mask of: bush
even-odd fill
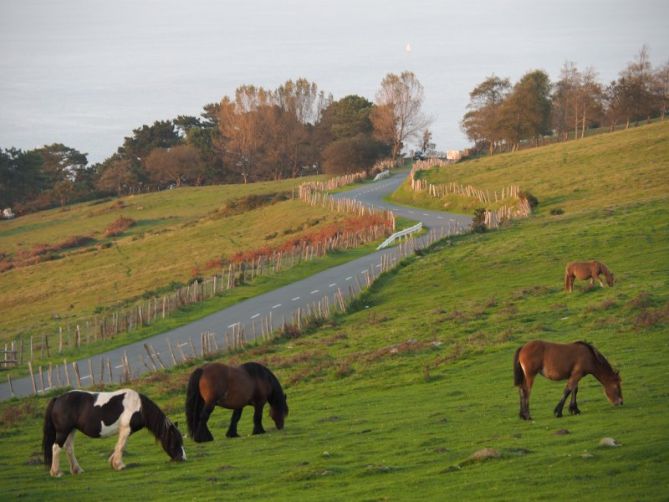
[[[550,210],[550,214],[553,215],[559,215],[564,214],[564,210],[561,208],[554,208]]]
[[[476,233],[484,233],[487,229],[485,223],[485,218],[486,208],[477,208],[474,212],[473,220],[471,226],[472,231]]]
[[[132,218],[120,217],[105,229],[104,234],[105,237],[111,237],[119,235],[137,223]]]
[[[531,209],[533,210],[538,206],[539,202],[537,198],[529,192],[525,191],[520,191],[518,196],[522,199],[528,200],[527,201]]]

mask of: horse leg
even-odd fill
[[[254,425],[253,434],[261,434],[266,433],[262,425],[262,415],[264,404],[255,404],[254,407],[254,415],[253,419],[254,421]]]
[[[554,413],[557,418],[562,417],[562,410],[568,396],[576,389],[581,376],[580,374],[575,374],[570,377],[563,393],[563,396],[554,409]],[[575,404],[575,395],[572,399]],[[571,410],[571,403],[570,405],[570,412]]]
[[[237,432],[237,425],[241,417],[243,408],[234,409],[233,412],[227,433],[226,434],[227,437],[232,438],[239,437],[239,434]]]
[[[109,458],[112,468],[118,471],[124,469],[125,465],[122,461],[123,450],[126,444],[128,438],[131,432],[131,428],[127,425],[123,425],[119,427],[119,437],[113,453]]]
[[[525,380],[519,388],[520,398],[520,411],[519,415],[521,419],[528,420],[532,420],[530,415],[529,402],[530,395],[534,377],[530,377],[529,375],[525,374]]]
[[[206,403],[202,410],[196,428],[194,440],[197,442],[203,442],[212,441],[213,437],[210,431],[207,426],[208,419],[213,411],[215,407],[215,403],[208,404]]]
[[[578,386],[577,386],[573,389],[570,402],[569,409],[570,414],[575,415],[581,414],[580,413],[580,411],[577,405],[577,398]]]
[[[65,447],[70,467],[70,472],[73,474],[79,474],[83,472],[83,470],[79,464],[75,456],[74,451],[73,442],[74,444],[74,437],[76,432],[75,428],[68,436],[65,442]]]
[[[564,404],[567,398],[571,392],[569,385],[567,385],[563,393],[563,396],[556,406],[554,410],[554,414],[557,418],[562,417],[562,412]]]
[[[50,470],[50,475],[53,477],[61,477],[63,473],[60,468],[60,454],[63,447],[67,439],[68,435],[63,433],[57,432],[56,436],[55,441],[52,446],[52,464]]]

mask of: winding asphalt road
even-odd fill
[[[342,265],[334,267],[299,281],[264,294],[244,301],[194,322],[147,339],[93,356],[90,360],[96,382],[100,381],[101,363],[108,367],[106,361],[111,361],[113,382],[118,382],[122,378],[123,366],[121,362],[126,353],[133,377],[150,370],[150,365],[144,345],[148,344],[156,350],[165,366],[171,366],[172,360],[169,349],[168,339],[177,358],[182,354],[193,356],[192,351],[200,352],[201,333],[213,333],[219,349],[226,347],[226,333],[244,331],[247,341],[261,335],[263,323],[277,329],[286,321],[290,322],[299,308],[303,311],[328,296],[331,306],[335,304],[335,295],[339,289],[345,297],[360,284],[365,284],[368,275],[377,273],[384,255],[390,255],[395,251],[391,248],[378,251]],[[354,190],[338,194],[337,197],[354,198],[370,206],[391,210],[398,216],[421,222],[430,229],[440,229],[469,226],[472,218],[462,215],[397,206],[381,199],[392,192],[402,183],[407,173],[401,171],[386,179],[364,185]],[[30,376],[11,381],[15,396],[32,395],[33,389]],[[77,361],[82,374],[82,387],[90,386],[89,359]],[[0,384],[0,401],[12,397],[8,381]],[[59,371],[60,382],[66,382],[62,363],[55,371]],[[72,364],[68,367],[70,382],[76,382]],[[104,375],[105,381],[109,383],[109,371],[105,368]],[[38,390],[42,388],[42,382],[36,377]],[[57,380],[54,373],[52,381]]]

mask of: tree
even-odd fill
[[[603,115],[603,108],[604,92],[602,86],[596,80],[597,75],[594,69],[589,66],[582,75],[578,97],[580,101],[581,115],[580,119],[581,127],[581,138],[584,138],[586,127],[590,127],[597,124]],[[578,114],[576,120],[576,125],[575,138],[578,132]]]
[[[100,172],[96,185],[96,189],[106,193],[115,193],[119,196],[124,193],[128,193],[131,188],[137,186],[140,181],[140,177],[131,160],[116,155],[107,160],[99,166]]]
[[[82,153],[77,150],[58,143],[55,143],[35,150],[43,158],[42,169],[47,180],[46,184],[49,187],[60,181],[68,180],[72,182],[76,179],[78,172],[86,169],[88,163],[87,158],[87,154]]]
[[[410,139],[417,137],[430,121],[423,113],[421,109],[424,98],[424,89],[413,72],[405,71],[398,75],[390,73],[382,80],[380,88],[376,95],[376,107],[372,113],[371,119],[377,134],[377,138],[384,142],[388,142],[392,145],[391,154],[393,161],[397,158],[406,142]]]
[[[501,122],[501,107],[509,92],[511,85],[508,78],[503,79],[492,74],[470,92],[470,102],[468,106],[468,111],[463,118],[461,125],[467,136],[477,144],[483,147],[487,146],[491,155],[493,154],[495,147],[503,138]]]
[[[581,83],[582,77],[574,62],[565,62],[561,70],[560,78],[553,86],[552,100],[553,110],[552,119],[554,129],[559,136],[565,140],[568,139],[569,130],[574,129],[574,137],[577,137],[578,121],[580,114],[578,94]]]
[[[345,138],[350,138],[360,134],[366,134],[371,135],[373,131],[373,127],[370,115],[374,106],[372,102],[363,97],[355,95],[349,95],[337,101],[332,102],[322,113],[321,119],[316,126],[316,133],[319,143],[323,146],[332,141]]]
[[[340,174],[370,169],[380,156],[388,155],[389,145],[383,143],[374,138],[372,122],[370,118],[374,105],[364,97],[350,95],[332,103],[323,111],[321,119],[316,127],[316,140],[321,147],[321,159],[325,171],[332,174]]]
[[[534,70],[524,75],[519,82],[515,84],[511,93],[504,101],[501,110],[503,128],[502,133],[506,142],[515,150],[518,146],[520,141],[534,139],[536,143],[541,137],[550,133],[550,115],[551,111],[550,90],[550,81],[548,76],[544,71]]]
[[[648,48],[643,46],[634,61],[630,62],[620,75],[617,81],[608,87],[610,105],[613,111],[608,115],[625,121],[627,129],[632,121],[638,121],[650,117],[655,109],[656,99],[653,89],[653,77]]]
[[[23,203],[38,195],[45,183],[45,178],[41,169],[44,158],[34,150],[25,152],[19,149],[11,148],[0,150],[0,208],[13,207],[18,203]]]
[[[421,138],[420,148],[423,153],[427,152],[430,148],[434,146],[432,143],[432,134],[430,130],[426,128],[423,132]]]
[[[375,140],[369,135],[362,133],[352,137],[345,137],[334,141],[327,145],[322,153],[324,171],[329,174],[344,174],[356,172],[369,169],[379,157],[388,153],[387,146]]]
[[[151,151],[145,161],[146,170],[151,180],[155,183],[162,184],[173,182],[178,188],[183,182],[200,185],[204,174],[204,168],[196,148],[190,145],[178,145],[170,148],[157,148]]]
[[[155,148],[168,148],[177,144],[180,142],[180,137],[173,122],[169,121],[155,121],[152,126],[144,125],[139,128],[133,130],[133,135],[125,138],[123,145],[119,148],[117,153],[122,157],[132,161],[141,160]]]
[[[654,93],[656,97],[661,120],[665,119],[666,114],[669,103],[669,60],[665,64],[657,69],[654,74]]]

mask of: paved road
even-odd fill
[[[272,328],[278,328],[286,321],[290,322],[299,308],[303,310],[326,297],[334,304],[334,296],[339,289],[345,297],[360,284],[365,284],[368,275],[377,273],[384,256],[391,256],[396,251],[392,248],[379,251],[345,264],[324,271],[302,280],[237,304],[189,324],[132,344],[94,356],[90,359],[96,381],[99,381],[101,363],[111,360],[113,382],[119,382],[123,372],[121,361],[126,353],[133,377],[149,370],[148,359],[144,344],[148,344],[156,350],[165,364],[169,367],[172,362],[168,343],[169,339],[178,360],[182,351],[187,356],[192,355],[193,347],[199,354],[201,333],[213,333],[219,348],[226,346],[226,333],[243,330],[247,340],[261,335],[263,324],[271,323]],[[404,171],[386,179],[337,195],[338,197],[355,198],[371,206],[392,210],[396,215],[423,222],[428,228],[437,229],[456,225],[468,226],[472,219],[462,215],[402,207],[383,201],[383,197],[396,189],[407,175]],[[32,394],[32,383],[29,377],[13,380],[14,395],[21,396]],[[77,361],[82,374],[82,386],[90,385],[89,359]],[[11,395],[8,382],[2,382],[0,386],[0,400],[8,399]],[[61,364],[58,369],[61,382],[65,382],[64,368]],[[68,369],[71,382],[76,381],[71,364]],[[108,369],[103,376],[109,382]],[[37,388],[42,388],[38,378]],[[55,383],[55,375],[51,378]]]

